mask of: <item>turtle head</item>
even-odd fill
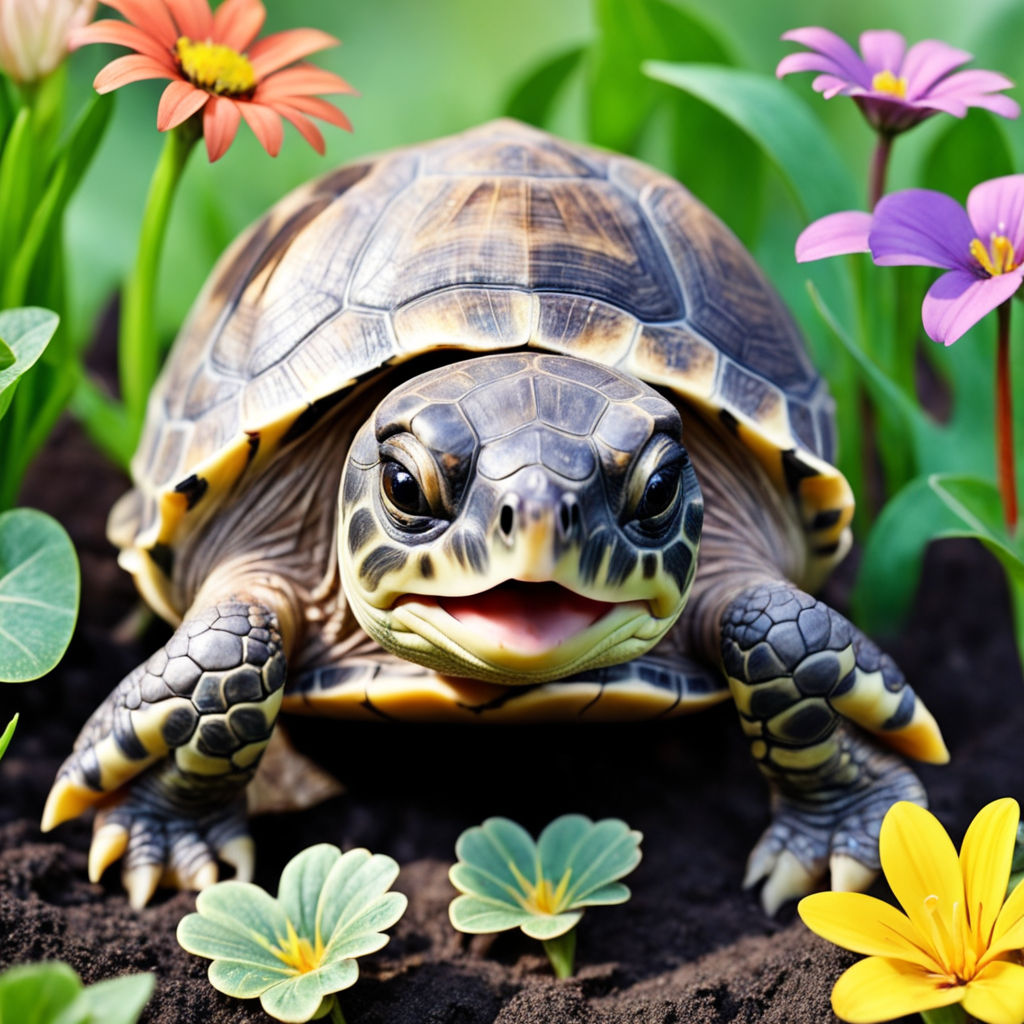
[[[391,393],[357,434],[346,462],[340,496],[339,557],[346,596],[361,626],[387,650],[446,674],[509,684],[543,682],[640,656],[661,639],[681,613],[693,580],[703,514],[701,491],[681,438],[681,420],[675,407],[652,389],[612,369],[575,358],[535,353],[487,355],[422,374]]]

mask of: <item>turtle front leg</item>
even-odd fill
[[[925,788],[900,756],[879,746],[856,726],[875,734],[898,752],[932,763],[945,763],[949,756],[934,719],[908,685],[894,661],[836,611],[786,582],[753,586],[731,601],[722,620],[722,657],[730,686],[753,756],[773,787],[773,820],[750,854],[744,885],[750,887],[765,878],[761,904],[772,914],[785,900],[809,893],[830,868],[833,889],[865,889],[879,869],[878,839],[882,818],[897,799],[926,804]]]
[[[285,660],[276,615],[264,605],[231,599],[201,610],[185,620],[165,646],[121,681],[85,724],[72,752],[59,771],[45,806],[42,827],[45,831],[98,805],[89,860],[89,877],[96,882],[109,864],[124,856],[123,880],[133,907],[145,906],[159,882],[182,888],[201,888],[217,880],[216,857],[235,867],[238,878],[252,878],[253,850],[246,823],[245,789],[270,738],[283,695]]]

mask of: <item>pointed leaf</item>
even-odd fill
[[[586,48],[577,46],[541,62],[514,86],[504,106],[505,115],[542,127],[548,120],[552,108],[559,95],[561,89],[581,64]]]
[[[0,738],[0,758],[2,758],[8,746],[16,728],[20,716],[16,713],[9,722]]]
[[[16,509],[0,514],[0,681],[20,682],[36,678],[50,671],[59,661],[70,641],[77,615],[79,596],[79,574],[77,557],[72,543],[60,524],[42,512],[30,509]]]
[[[50,311],[35,306],[0,311],[0,337],[13,355],[13,360],[6,365],[0,359],[0,397],[4,394],[21,376],[35,364],[51,339],[59,323],[59,317]]]

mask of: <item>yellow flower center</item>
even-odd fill
[[[947,981],[950,985],[961,986],[972,980],[977,971],[978,961],[988,947],[988,939],[972,933],[965,906],[955,901],[945,920],[940,907],[940,898],[931,894],[924,901],[924,906],[930,917],[931,925],[931,939]]]
[[[527,880],[511,861],[510,867],[525,895],[518,898],[523,908],[533,913],[546,914],[556,914],[562,911],[571,876],[571,868],[566,870],[557,886],[553,886],[550,880],[542,877],[534,884]]]
[[[317,934],[315,946],[304,937],[298,936],[292,924],[288,920],[286,937],[280,941],[278,946],[270,951],[297,974],[309,973],[321,966],[324,952],[324,948],[321,938]]]
[[[184,75],[197,87],[219,95],[236,96],[251,92],[256,87],[256,77],[251,64],[246,56],[226,46],[209,42],[194,41],[182,35],[176,42],[175,51]]]
[[[891,70],[884,70],[875,74],[872,79],[872,89],[876,92],[888,94],[901,99],[906,98],[907,90],[907,81],[905,77],[897,77]]]
[[[990,237],[990,243],[987,248],[979,238],[975,238],[970,244],[970,253],[991,277],[997,276],[1015,269],[1019,266],[1012,242],[1004,235],[997,235],[994,231]]]

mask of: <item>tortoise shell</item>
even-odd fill
[[[209,513],[244,472],[255,473],[271,454],[341,400],[359,379],[434,349],[454,349],[453,358],[528,346],[610,364],[651,384],[669,389],[722,422],[754,452],[778,490],[788,498],[807,539],[809,578],[824,573],[847,547],[853,502],[848,483],[833,465],[834,431],[831,398],[807,357],[795,322],[744,248],[722,223],[676,181],[632,159],[559,139],[514,121],[498,120],[470,131],[343,167],[286,197],[228,249],[199,298],[151,395],[144,433],[132,465],[135,487],[113,510],[109,532],[149,603],[173,622],[185,611],[172,605],[168,574],[174,550],[196,520]]]

